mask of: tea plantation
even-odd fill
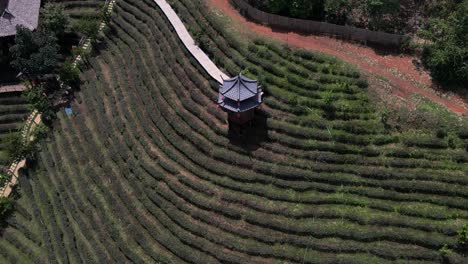
[[[321,263],[440,263],[445,260],[463,264],[462,253],[459,249],[458,232],[468,221],[468,156],[466,151],[468,131],[461,129],[447,135],[418,131],[401,134],[387,128],[368,97],[367,83],[356,69],[334,58],[306,51],[289,49],[262,39],[244,41],[227,31],[227,23],[193,0],[170,0],[171,4],[205,51],[231,76],[241,72],[252,78],[258,78],[266,90],[265,101],[252,127],[240,138],[229,132],[226,114],[215,106],[218,86],[185,49],[168,21],[152,0],[118,0],[101,48],[81,75],[82,85],[72,106],[75,115],[67,116],[61,112],[48,138],[42,141],[37,159],[20,179],[20,188],[16,208],[0,238],[0,263]],[[440,249],[444,247],[453,252],[444,257]]]

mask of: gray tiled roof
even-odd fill
[[[224,81],[223,84],[220,88],[220,93],[225,97],[231,99],[235,101],[242,101],[257,95],[259,87],[257,81],[249,79],[241,74],[233,78]]]
[[[39,12],[41,0],[0,0],[0,15],[4,14],[0,18],[0,37],[8,36],[16,34],[16,26],[21,25],[32,30],[38,27],[38,23],[39,17]],[[7,6],[6,11],[8,12],[3,12],[2,7],[6,5]]]
[[[219,91],[218,104],[224,108],[230,111],[237,112],[243,112],[247,111],[256,107],[262,103],[262,90],[257,81],[249,79],[241,74],[233,78],[224,81],[223,85],[220,87]]]

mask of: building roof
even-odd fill
[[[219,92],[225,97],[235,101],[242,101],[248,99],[257,95],[260,88],[256,80],[252,80],[246,77],[241,74],[237,75],[237,76],[227,80],[224,80],[223,84],[220,88]]]
[[[252,80],[246,77],[241,74],[237,75],[237,76],[227,80],[224,80],[223,85],[221,85],[219,89],[218,104],[224,108],[230,111],[237,112],[243,112],[247,111],[256,107],[262,103],[262,91],[261,87],[256,80]]]
[[[41,4],[41,0],[0,0],[0,37],[10,36],[16,34],[16,26],[21,25],[31,30],[36,29],[38,25],[40,4]]]

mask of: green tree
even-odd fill
[[[350,9],[349,0],[326,0],[324,4],[324,8],[326,19],[329,22],[337,24],[345,24],[346,22],[348,10]]]
[[[398,0],[367,0],[366,6],[367,10],[370,15],[375,15],[390,14],[398,12],[400,7],[400,1]]]
[[[462,229],[458,231],[458,243],[461,248],[468,248],[468,226],[466,223],[462,228]]]
[[[323,18],[324,10],[324,0],[293,0],[291,1],[290,2],[290,12],[292,17],[294,17],[304,19],[315,19],[319,20]]]
[[[76,87],[79,83],[79,76],[80,72],[76,66],[75,68],[71,62],[65,62],[59,72],[60,78],[61,81],[67,85],[71,87]]]
[[[6,224],[5,219],[10,215],[13,210],[13,205],[12,201],[8,198],[2,197],[0,197],[0,227],[4,227]]]
[[[367,0],[365,10],[367,14],[368,18],[368,25],[369,29],[381,31],[392,32],[396,30],[401,29],[402,22],[400,18],[400,0]]]
[[[276,14],[289,16],[290,15],[289,8],[290,6],[289,1],[283,0],[271,0],[269,1],[268,2],[268,9],[270,13]]]
[[[52,106],[51,102],[48,98],[46,92],[47,91],[52,94],[55,91],[60,88],[55,79],[55,78],[50,80],[42,82],[38,85],[33,86],[23,92],[23,96],[27,99],[33,109],[37,109],[42,115],[42,121],[50,121],[55,117],[55,113]]]
[[[92,39],[96,39],[98,37],[99,29],[99,22],[95,19],[87,17],[84,17],[79,20],[78,20],[74,26],[78,32],[79,32]]]
[[[452,14],[447,18],[435,18],[430,21],[424,35],[433,41],[433,43],[425,46],[423,54],[423,62],[430,71],[434,79],[442,83],[449,84],[458,84],[462,85],[468,83],[468,1],[464,1],[457,6]]]
[[[14,45],[9,49],[12,57],[11,65],[16,69],[31,77],[35,77],[53,72],[58,64],[59,56],[58,52],[59,48],[56,37],[52,34],[41,31],[37,31],[33,32],[25,27],[18,26]]]
[[[69,15],[65,14],[63,5],[59,3],[46,3],[42,10],[41,22],[41,26],[42,26],[41,30],[51,32],[56,36],[61,36],[64,34],[70,23]]]
[[[14,160],[20,160],[24,158],[29,158],[34,153],[36,149],[36,145],[34,143],[27,141],[23,140],[21,133],[17,132],[13,133],[8,134],[5,140],[6,146],[5,148],[9,156],[10,157]]]

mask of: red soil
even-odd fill
[[[341,41],[336,39],[324,36],[304,35],[293,32],[276,31],[270,27],[252,22],[243,17],[229,2],[229,0],[206,0],[210,5],[215,7],[245,28],[247,28],[255,33],[281,40],[291,46],[313,50],[332,55],[357,66],[367,73],[383,77],[388,80],[392,87],[391,94],[406,99],[410,99],[412,95],[419,94],[427,98],[444,106],[452,112],[462,115],[468,115],[467,99],[456,95],[450,95],[439,92],[432,88],[436,87],[428,73],[424,71],[416,69],[413,63],[413,57],[405,55],[386,55],[378,54],[373,48]]]

